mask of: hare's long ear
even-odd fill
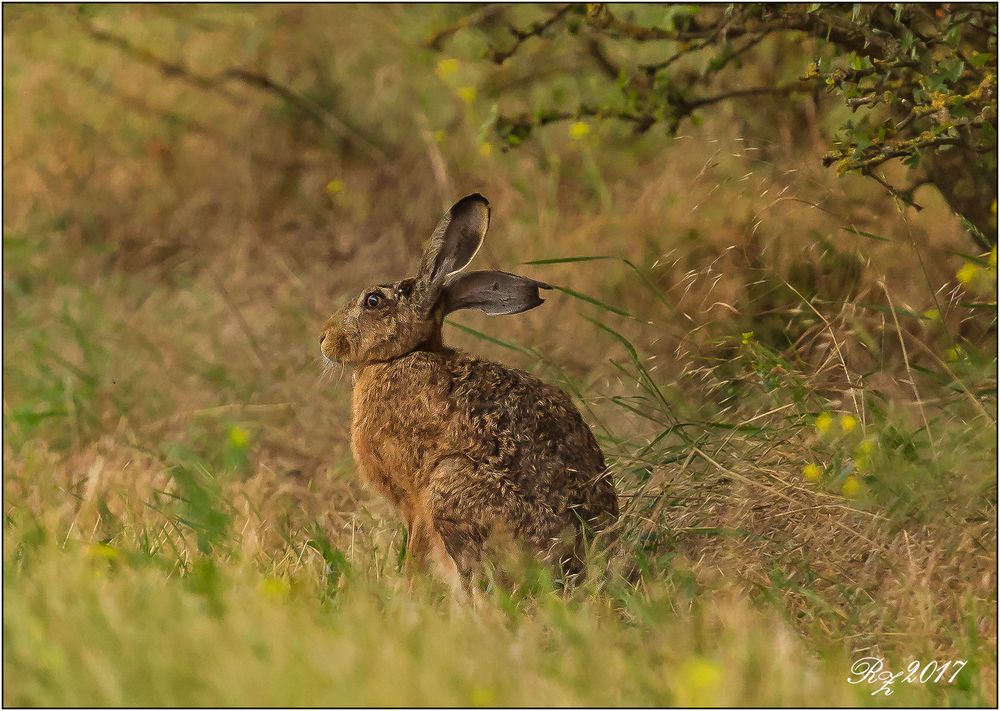
[[[491,315],[503,315],[519,313],[536,307],[543,303],[538,289],[552,289],[550,285],[524,277],[500,271],[475,271],[454,275],[445,281],[443,299],[445,314],[461,309],[479,309]]]
[[[421,261],[416,283],[431,303],[435,302],[447,277],[465,268],[471,261],[481,246],[489,226],[490,212],[489,204],[485,197],[477,193],[466,196],[455,203],[439,222],[430,239]]]

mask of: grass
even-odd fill
[[[409,591],[397,574],[366,581],[348,571],[334,598],[324,605],[314,577],[303,574],[289,580],[263,577],[236,564],[218,568],[207,562],[185,578],[165,582],[161,571],[97,551],[78,550],[75,555],[40,550],[29,582],[14,573],[8,664],[20,673],[8,692],[9,704],[43,704],[234,705],[529,705],[540,698],[553,705],[714,705],[739,703],[749,690],[760,703],[803,706],[821,698],[840,705],[874,701],[844,682],[844,656],[833,650],[811,651],[773,611],[754,611],[737,599],[688,598],[680,585],[666,583],[641,595],[609,590],[566,598],[551,590],[535,589],[529,603],[500,605],[475,612],[447,605],[436,591]],[[926,690],[900,689],[893,702],[977,702],[971,689],[950,689],[928,697]]]
[[[325,606],[314,577],[267,578],[234,564],[218,568],[207,561],[184,579],[165,582],[161,570],[125,562],[103,550],[40,552],[28,580],[12,572],[8,666],[19,671],[6,697],[10,704],[183,705],[529,705],[540,698],[553,705],[672,705],[737,703],[748,686],[762,703],[807,705],[818,693],[845,703],[863,700],[842,682],[842,666],[810,654],[781,620],[726,601],[684,601],[685,614],[677,614],[677,591],[669,588],[616,601],[607,593],[568,599],[550,590],[536,590],[529,605],[490,608],[477,612],[451,607],[430,591],[409,592],[395,573],[376,581],[354,579],[352,571]]]
[[[968,254],[971,242],[937,195],[921,192],[922,213],[903,212],[861,180],[838,179],[818,167],[822,146],[770,129],[788,122],[724,112],[677,140],[596,125],[577,139],[557,125],[511,154],[482,148],[491,101],[530,101],[532,92],[583,92],[588,81],[533,75],[529,61],[488,71],[475,61],[475,34],[450,45],[458,64],[442,66],[418,41],[457,17],[449,8],[227,8],[94,8],[90,22],[206,76],[232,63],[262,68],[364,136],[350,138],[251,85],[205,90],[94,38],[66,9],[5,7],[4,350],[4,703],[11,705],[996,705],[996,267],[989,255]],[[445,331],[449,342],[536,373],[572,393],[612,463],[625,511],[617,531],[595,546],[591,578],[569,591],[530,565],[490,588],[483,610],[464,609],[430,581],[401,575],[403,530],[390,509],[359,482],[349,452],[349,378],[323,376],[315,346],[317,328],[338,303],[371,281],[406,273],[442,206],[472,189],[484,191],[494,204],[494,224],[476,266],[518,270],[558,286],[542,308],[509,320],[455,313]],[[968,660],[953,684],[897,684],[891,697],[847,682],[852,662],[872,654],[899,671],[912,661]]]

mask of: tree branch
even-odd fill
[[[612,80],[617,80],[620,75],[621,69],[612,62],[605,51],[598,37],[592,35],[588,37],[586,43],[588,52],[608,78]]]
[[[823,166],[829,166],[834,163],[841,162],[840,171],[858,170],[864,172],[895,158],[908,157],[918,150],[943,146],[959,146],[964,144],[959,138],[944,136],[935,136],[929,138],[919,137],[915,139],[895,144],[885,144],[866,148],[863,152],[872,153],[868,157],[852,158],[842,153],[828,153],[823,158]]]
[[[78,20],[86,34],[94,40],[114,47],[124,54],[159,71],[165,76],[179,79],[203,91],[220,95],[235,106],[242,106],[243,102],[223,85],[228,81],[236,80],[279,97],[297,108],[316,124],[341,138],[382,165],[387,162],[387,155],[381,148],[329,111],[310,99],[264,74],[239,67],[231,67],[213,75],[201,75],[191,71],[186,65],[168,61],[116,34],[97,28],[84,16],[78,14]]]
[[[739,26],[723,16],[712,25],[698,26],[692,19],[690,28],[686,30],[665,29],[638,25],[621,20],[611,12],[605,3],[588,4],[587,21],[593,27],[615,37],[640,41],[672,40],[677,41],[709,39],[725,24],[724,33],[725,38],[733,38],[753,33],[786,30],[798,30],[848,48],[881,57],[885,55],[886,40],[862,25],[847,24],[836,17],[817,12],[786,10],[789,6],[780,6],[776,18],[760,21],[752,17]]]
[[[445,41],[456,33],[464,29],[484,24],[506,10],[507,6],[503,4],[488,4],[475,12],[444,28],[425,41],[425,46],[429,49],[440,51]]]
[[[207,140],[237,153],[250,156],[255,162],[284,170],[297,166],[297,160],[285,161],[277,160],[268,155],[257,152],[252,148],[234,141],[210,126],[193,118],[165,109],[151,105],[141,97],[129,94],[117,88],[109,82],[99,80],[94,72],[78,66],[61,63],[63,69],[69,73],[76,75],[88,85],[120,102],[136,113],[158,119],[172,126],[181,126],[186,130]]]
[[[514,54],[524,42],[533,37],[540,36],[550,27],[564,16],[573,7],[570,3],[559,9],[546,19],[538,22],[523,30],[511,26],[509,30],[515,39],[515,43],[507,50],[490,49],[489,57],[495,64],[501,64]]]
[[[757,87],[734,90],[707,97],[702,98],[689,102],[685,105],[689,112],[705,106],[733,99],[739,99],[762,95],[774,94],[785,95],[809,90],[813,87],[806,83],[798,83],[781,86],[767,87]]]

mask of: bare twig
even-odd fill
[[[918,211],[922,211],[923,207],[919,204],[913,201],[912,196],[912,192],[917,186],[908,191],[902,191],[898,190],[891,185],[883,178],[875,172],[868,170],[861,172],[874,180],[884,188],[889,194]]]
[[[301,110],[318,124],[344,139],[380,163],[387,163],[387,157],[382,149],[363,136],[341,119],[309,98],[278,82],[265,74],[241,68],[233,67],[222,73],[225,77],[233,78],[278,96]]]
[[[255,88],[277,96],[298,109],[320,127],[330,131],[381,164],[387,163],[387,156],[383,150],[331,112],[310,99],[261,72],[238,67],[231,67],[215,74],[206,76],[193,72],[184,64],[168,61],[116,34],[96,27],[85,16],[78,16],[78,20],[85,33],[95,41],[113,46],[123,53],[142,63],[155,68],[167,77],[179,79],[201,90],[216,94],[237,106],[243,105],[239,98],[224,86],[227,81],[236,80]]]
[[[109,82],[99,80],[92,71],[74,65],[62,64],[63,69],[68,73],[76,75],[90,86],[120,102],[136,113],[158,119],[173,126],[183,126],[185,130],[198,135],[207,140],[241,154],[250,156],[255,162],[285,170],[297,165],[297,159],[287,160],[279,160],[269,155],[258,152],[247,146],[229,138],[207,124],[190,117],[150,104],[144,99],[122,91]]]
[[[257,339],[242,312],[232,299],[221,278],[217,275],[213,273],[212,275],[216,283],[217,288],[224,301],[235,317],[259,365],[262,369],[266,369],[267,364],[259,345]]]
[[[521,30],[515,27],[510,27],[510,31],[515,39],[514,44],[506,50],[499,50],[493,47],[489,54],[490,59],[497,64],[501,64],[514,54],[524,42],[533,37],[539,37],[550,27],[563,17],[571,9],[572,5],[568,4],[560,8],[546,19],[533,24],[525,30]]]
[[[911,368],[909,357],[903,337],[903,332],[900,326],[895,307],[889,292],[884,282],[879,280],[878,285],[883,291],[889,306],[889,310],[895,325],[903,359],[909,382],[914,394],[915,402],[917,403],[928,439],[933,449],[934,441],[925,410],[924,409],[913,372]]]
[[[441,202],[445,204],[451,199],[455,192],[448,174],[446,162],[431,131],[428,117],[422,112],[417,112],[416,117],[420,130],[421,136],[425,143],[429,162],[440,192]]]
[[[467,16],[437,32],[425,42],[425,46],[436,51],[440,51],[445,41],[456,33],[464,29],[484,24],[506,10],[507,6],[500,4],[487,4],[475,12]]]
[[[746,98],[763,95],[774,94],[785,95],[808,90],[812,87],[802,83],[796,83],[787,85],[770,87],[756,87],[723,92],[719,94],[690,101],[684,106],[690,111],[709,105],[729,100]]]
[[[588,52],[595,61],[598,66],[605,74],[609,79],[616,80],[620,75],[621,69],[611,61],[599,39],[595,36],[591,36],[587,38],[586,44]]]

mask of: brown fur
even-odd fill
[[[587,528],[598,529],[618,517],[617,497],[600,448],[568,396],[560,389],[544,383],[530,374],[442,346],[440,333],[448,299],[446,288],[476,251],[488,224],[488,206],[480,196],[470,196],[454,206],[436,230],[417,278],[368,289],[328,320],[321,343],[325,357],[354,365],[352,450],[364,478],[400,511],[408,530],[409,561],[420,563],[429,558],[435,573],[454,586],[466,586],[481,560],[487,540],[500,534],[543,556],[578,561],[581,538]],[[471,298],[467,302],[498,303],[496,290],[510,287],[502,308],[515,304],[521,311],[541,303],[536,291],[548,285],[507,274],[490,283],[489,273],[479,273],[465,288],[484,290],[483,299]],[[431,275],[435,246],[461,254],[453,272]],[[454,235],[454,226],[464,217],[466,233]],[[372,293],[378,293],[377,307],[365,306]]]

